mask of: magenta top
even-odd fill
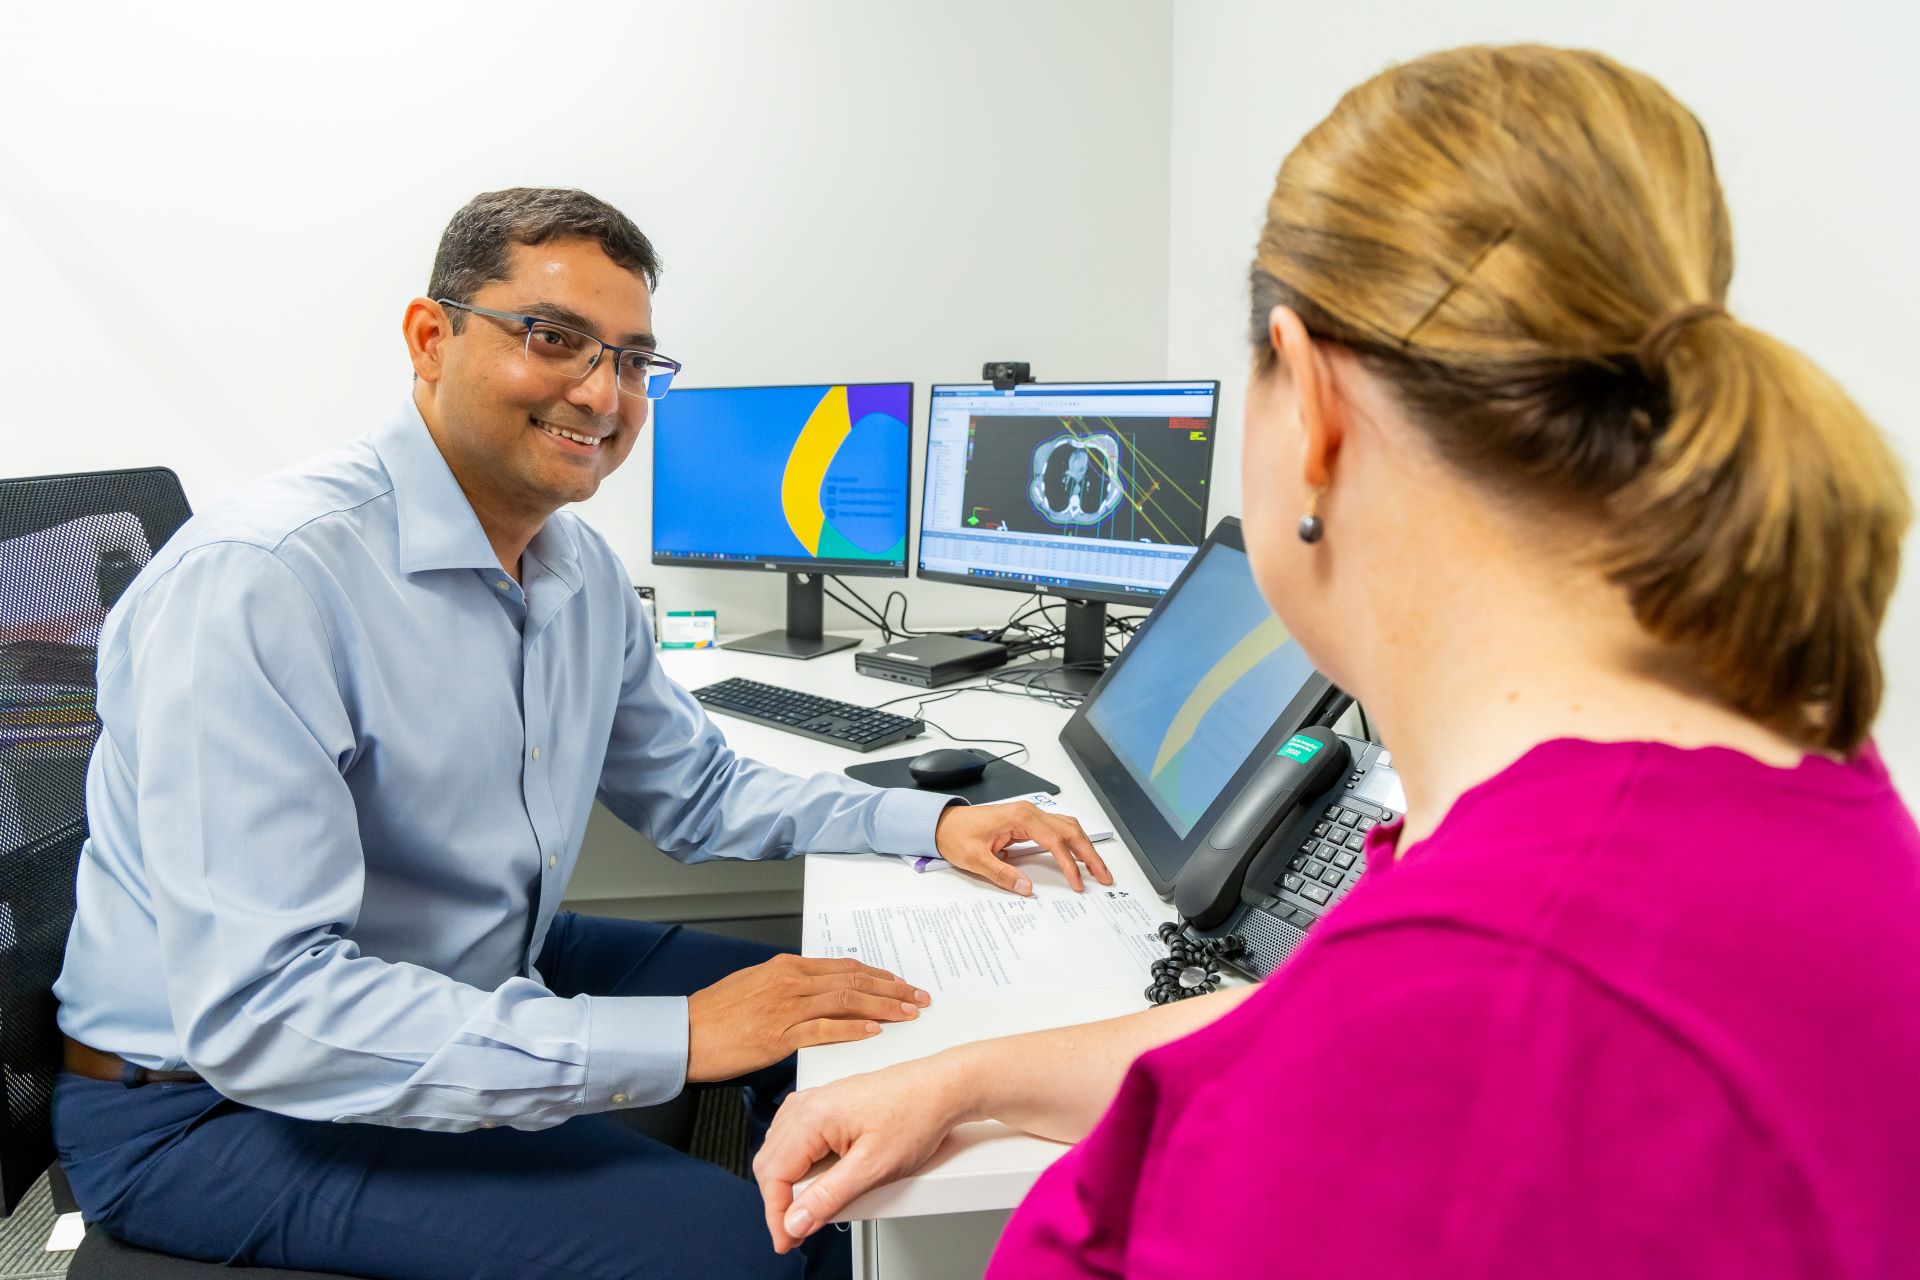
[[[1920,1277],[1920,835],[1872,748],[1848,766],[1817,758],[1780,770],[1733,751],[1562,740],[1546,743],[1460,798],[1436,832],[1393,861],[1397,827],[1372,832],[1364,880],[1263,988],[1211,1027],[1142,1057],[1099,1126],[1045,1174],[1010,1222],[993,1261],[992,1276],[1594,1277]]]

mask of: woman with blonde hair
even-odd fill
[[[756,1163],[776,1247],[790,1248],[863,1190],[918,1167],[956,1123],[988,1117],[1078,1145],[1046,1173],[1007,1227],[993,1275],[1895,1276],[1920,1274],[1920,838],[1869,739],[1883,684],[1876,644],[1910,510],[1895,461],[1873,424],[1805,358],[1727,314],[1731,230],[1706,138],[1696,119],[1653,80],[1594,53],[1517,46],[1453,50],[1394,68],[1348,93],[1281,166],[1252,272],[1254,347],[1243,474],[1246,543],[1260,589],[1321,670],[1367,706],[1408,788],[1405,826],[1373,831],[1361,885],[1267,983],[1125,1018],[969,1046],[791,1098]],[[791,1185],[830,1150],[843,1158],[796,1200]]]

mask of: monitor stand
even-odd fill
[[[809,659],[857,645],[859,641],[852,637],[822,635],[824,580],[822,575],[810,573],[789,573],[787,577],[787,625],[785,630],[769,631],[723,644],[721,648],[798,659]]]
[[[1105,646],[1107,607],[1101,602],[1069,601],[1065,603],[1066,619],[1063,653],[1060,659],[1045,659],[1008,668],[1001,679],[1027,684],[1030,688],[1077,697],[1085,697],[1103,676],[1108,662]]]

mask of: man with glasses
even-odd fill
[[[651,244],[622,213],[579,191],[516,189],[478,196],[446,228],[426,295],[409,303],[402,323],[415,376],[407,403],[370,436],[253,486],[187,524],[147,566],[106,621],[99,649],[101,736],[89,770],[90,827],[60,998],[68,1069],[56,1082],[55,1136],[81,1208],[126,1241],[189,1257],[375,1277],[797,1276],[847,1270],[845,1238],[825,1232],[806,1258],[773,1254],[752,1185],[608,1115],[668,1101],[693,1082],[741,1081],[762,1130],[806,1045],[863,1038],[918,1015],[928,996],[882,971],[682,929],[557,912],[595,798],[676,858],[781,857],[808,850],[938,853],[1019,893],[1031,888],[997,851],[1022,838],[1049,848],[1079,888],[1078,861],[1111,880],[1078,826],[1024,806],[950,807],[929,794],[876,791],[833,774],[803,780],[734,756],[695,702],[661,673],[636,594],[607,543],[563,506],[587,498],[628,455],[680,365],[655,350],[651,300],[659,269]]]

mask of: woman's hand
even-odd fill
[[[832,1218],[860,1194],[913,1172],[929,1158],[952,1129],[968,1117],[962,1076],[952,1054],[940,1054],[793,1094],[781,1107],[752,1166],[762,1191],[768,1227],[776,1252],[786,1253]],[[830,1151],[841,1159],[795,1199],[792,1186]]]

